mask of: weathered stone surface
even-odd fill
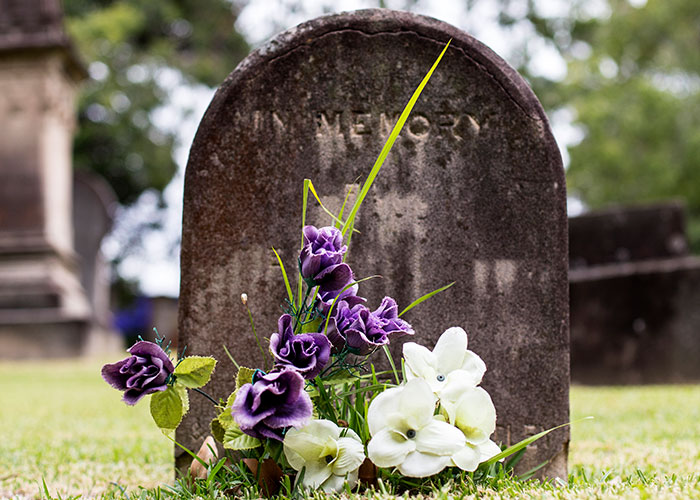
[[[498,440],[514,442],[535,432],[568,421],[569,357],[567,273],[567,228],[564,177],[560,157],[541,106],[521,77],[494,53],[467,34],[434,19],[384,10],[369,10],[320,18],[284,33],[242,62],[221,85],[200,125],[187,166],[184,207],[179,324],[180,344],[193,354],[212,354],[222,361],[208,390],[219,398],[232,391],[234,371],[223,350],[225,344],[241,365],[261,365],[239,295],[246,291],[258,331],[265,337],[275,330],[285,289],[270,246],[275,245],[289,270],[294,270],[299,242],[302,179],[310,178],[331,207],[339,207],[348,186],[367,175],[397,116],[449,38],[453,43],[420,99],[359,215],[350,260],[357,278],[379,273],[385,278],[360,285],[372,308],[387,294],[396,298],[400,306],[453,280],[456,285],[405,315],[416,329],[416,340],[430,347],[447,326],[461,325],[470,333],[470,348],[482,355],[489,369],[483,384],[493,397],[499,416]],[[551,460],[544,473],[565,477],[568,430],[560,430],[528,450],[523,468]],[[210,403],[193,398],[191,412],[178,431],[178,441],[194,450],[208,432],[208,423],[214,413]],[[324,226],[329,219],[318,217],[309,221]],[[177,460],[180,467],[188,465],[189,455]],[[400,342],[391,347],[400,356]]]

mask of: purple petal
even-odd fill
[[[116,363],[110,364],[105,364],[101,370],[101,374],[104,380],[113,387],[122,391],[127,389],[126,382],[122,374],[121,370],[123,366],[132,361],[132,358],[127,358]]]

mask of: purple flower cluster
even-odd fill
[[[398,317],[397,305],[393,298],[385,297],[379,307],[374,312],[361,303],[351,307],[346,301],[339,302],[337,312],[332,316],[327,334],[335,348],[340,350],[344,345],[352,352],[359,355],[367,355],[382,345],[389,344],[390,336],[411,335],[415,332],[409,324]]]
[[[128,350],[131,356],[116,363],[104,365],[101,372],[104,380],[115,388],[124,392],[123,398],[124,402],[130,405],[136,404],[140,399],[149,394],[167,389],[167,379],[174,371],[174,367],[169,357],[159,345],[146,341],[139,341]]]
[[[232,407],[232,415],[244,433],[260,439],[269,438],[282,441],[285,428],[292,426],[302,426],[312,415],[312,403],[310,397],[304,390],[304,379],[297,371],[289,369],[282,369],[265,374],[259,371],[254,375],[252,383],[246,384],[239,389]]]
[[[303,333],[295,335],[293,329],[293,316],[284,313],[278,320],[279,333],[273,333],[270,339],[270,350],[278,366],[296,370],[306,379],[313,379],[320,373],[329,360],[331,348],[328,338],[322,333]]]
[[[352,269],[342,261],[347,250],[340,231],[333,227],[316,228],[308,225],[303,230],[303,245],[299,258],[300,273],[310,291],[316,290],[312,309],[320,314],[319,331],[310,333],[295,333],[303,322],[288,313],[278,319],[278,332],[271,334],[269,347],[276,364],[268,374],[257,371],[252,381],[239,389],[232,407],[232,414],[242,431],[257,438],[283,439],[285,427],[300,427],[311,417],[312,404],[308,395],[304,390],[304,379],[311,380],[321,374],[328,363],[332,352],[339,353],[345,350],[356,355],[367,355],[379,347],[389,343],[391,337],[414,333],[410,325],[399,317],[396,302],[387,296],[374,312],[364,305],[365,299],[357,295],[358,285],[353,283]],[[326,336],[323,332],[327,317],[329,326]]]

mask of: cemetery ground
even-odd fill
[[[0,451],[0,498],[137,498],[188,498],[184,491],[174,494],[168,486],[172,484],[172,443],[155,428],[148,412],[148,404],[145,400],[135,407],[127,407],[119,399],[119,394],[102,381],[99,374],[100,362],[42,361],[0,364],[0,419],[3,441]],[[621,498],[700,498],[700,425],[700,385],[612,387],[571,387],[572,421],[590,415],[595,419],[573,424],[568,482],[540,483],[503,480],[492,487],[466,490],[479,498]],[[461,498],[465,489],[454,484],[450,490],[437,490],[425,498]],[[359,498],[393,498],[390,494],[377,491],[355,496]],[[199,496],[206,499],[215,496],[200,487]],[[310,498],[326,498],[316,492]]]

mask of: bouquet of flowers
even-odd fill
[[[276,329],[270,336],[266,350],[252,327],[261,350],[272,362],[269,370],[237,365],[236,389],[225,398],[217,400],[202,391],[217,363],[212,357],[187,356],[173,363],[161,338],[155,343],[140,341],[129,349],[130,358],[103,367],[102,374],[107,383],[124,392],[124,402],[134,404],[150,393],[151,413],[156,424],[168,433],[176,429],[189,406],[187,389],[202,393],[216,405],[216,415],[211,424],[212,434],[224,449],[239,453],[246,465],[230,471],[263,480],[265,494],[272,494],[281,477],[294,477],[295,485],[329,491],[355,488],[360,481],[370,484],[389,479],[413,488],[418,484],[405,478],[428,478],[450,468],[472,474],[478,470],[492,473],[503,459],[546,433],[541,433],[503,451],[490,438],[496,427],[496,410],[488,393],[479,385],[486,370],[485,362],[468,348],[467,333],[457,325],[446,330],[431,349],[414,342],[406,342],[398,369],[386,347],[394,338],[416,334],[403,315],[429,297],[448,288],[451,284],[422,296],[400,311],[395,300],[388,296],[372,308],[360,293],[361,279],[356,278],[346,259],[354,228],[355,216],[421,91],[447,49],[449,42],[406,106],[345,220],[345,203],[338,214],[333,214],[323,206],[310,180],[304,182],[304,201],[310,191],[322,208],[331,216],[332,225],[319,228],[306,224],[306,202],[302,210],[302,242],[298,257],[298,277],[295,295],[281,259],[275,250],[287,295]],[[392,370],[377,372],[371,359],[380,352],[386,355]],[[209,473],[220,470],[226,458],[209,465],[203,460],[204,446],[193,463],[208,467]],[[217,455],[210,439],[208,455]],[[241,296],[246,309],[248,297]]]

